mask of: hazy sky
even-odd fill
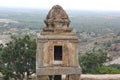
[[[24,8],[22,7],[31,8],[46,8],[50,9],[53,5],[58,4],[62,6],[63,8],[68,9],[78,9],[87,10],[85,9],[90,10],[119,10],[120,12],[120,0],[0,0],[0,7],[20,7]]]

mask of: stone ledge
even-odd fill
[[[81,76],[81,80],[120,80],[120,74],[109,74],[97,75],[86,74],[82,74]]]
[[[78,40],[77,36],[66,36],[62,35],[64,36],[58,35],[56,35],[52,36],[54,35],[48,36],[50,35],[42,36],[44,35],[40,35],[39,34],[38,39],[43,40],[47,39],[48,41],[48,39],[53,40]]]
[[[47,67],[45,68],[40,68],[36,69],[36,74],[39,75],[55,75],[68,74],[81,74],[81,68],[77,67],[53,67],[55,68],[51,67]]]

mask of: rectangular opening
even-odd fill
[[[66,77],[66,75],[49,75],[48,77],[50,78],[47,80],[67,80]]]
[[[55,75],[54,78],[54,80],[62,80],[62,79],[61,75]]]
[[[62,46],[54,46],[54,60],[57,61],[55,60],[59,61],[62,61]]]

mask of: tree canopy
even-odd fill
[[[35,73],[35,62],[36,46],[36,40],[34,39],[30,39],[30,37],[29,36],[25,36],[21,38],[12,37],[12,41],[11,41],[5,45],[7,46],[5,47],[1,46],[0,49],[0,63],[2,64],[0,67],[1,68],[0,71],[4,76],[4,79],[7,80],[11,80],[9,79],[14,78],[16,80],[22,80],[26,77],[27,78],[29,78],[30,75],[34,73]]]
[[[99,66],[100,68],[106,60],[110,58],[108,56],[107,58],[107,53],[102,51],[101,52],[100,54],[96,54],[95,52],[90,53],[86,53],[86,54],[80,57],[80,65],[82,68],[83,73],[94,73],[92,74],[98,73]]]

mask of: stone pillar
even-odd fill
[[[80,75],[79,74],[75,74],[73,75],[69,75],[69,80],[80,80]]]
[[[36,62],[36,70],[37,80],[53,80],[53,77],[55,80],[80,80],[81,69],[79,65],[78,58],[77,45],[79,41],[78,42],[78,37],[76,35],[69,26],[70,22],[69,18],[67,14],[61,6],[57,5],[56,5],[52,7],[52,8],[49,12],[47,16],[45,21],[46,27],[43,28],[38,36],[37,41],[37,45]],[[57,54],[56,50],[57,51],[59,52]],[[61,78],[62,75],[62,79]],[[57,49],[56,48],[57,46]]]
[[[66,75],[66,79],[64,80],[69,80],[69,77],[70,76]]]

